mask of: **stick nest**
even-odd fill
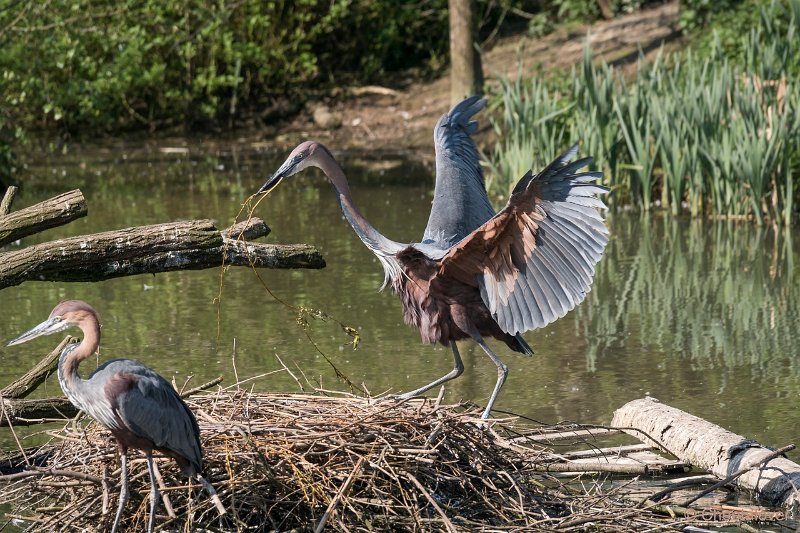
[[[384,401],[342,396],[260,394],[241,391],[194,397],[186,401],[197,415],[203,444],[205,477],[214,485],[228,513],[221,517],[200,485],[179,477],[178,469],[169,458],[156,458],[163,479],[162,494],[169,501],[159,504],[156,526],[171,529],[221,531],[313,531],[322,527],[335,531],[458,531],[488,529],[495,531],[550,530],[572,524],[586,513],[613,525],[613,515],[622,512],[607,495],[584,495],[582,501],[570,496],[564,487],[533,467],[556,458],[548,450],[532,445],[521,445],[502,435],[501,427],[481,423],[478,411],[458,406],[442,406],[429,403]],[[12,503],[15,516],[32,529],[93,530],[110,528],[118,499],[119,462],[111,434],[90,421],[82,428],[70,424],[49,444],[27,452],[28,467],[0,477],[0,501]],[[144,530],[147,518],[149,479],[143,455],[131,449],[130,472],[131,498],[123,515],[123,526],[132,531]],[[637,530],[629,520],[617,530]],[[175,512],[169,517],[167,502]]]

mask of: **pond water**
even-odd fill
[[[700,221],[615,213],[608,217],[612,238],[597,271],[593,290],[585,302],[557,323],[525,335],[537,355],[527,359],[493,342],[511,373],[496,405],[497,414],[508,411],[546,422],[608,423],[615,408],[647,394],[771,446],[782,446],[798,439],[800,383],[800,284],[793,268],[798,259],[798,230],[778,230],[727,221]],[[0,387],[21,374],[62,339],[56,335],[7,349],[4,342],[45,319],[58,300],[80,298],[94,304],[103,322],[101,358],[134,357],[180,384],[190,375],[194,385],[224,375],[225,382],[270,373],[248,384],[257,390],[298,391],[298,381],[283,370],[282,361],[306,388],[346,389],[320,351],[349,379],[375,393],[408,391],[448,372],[453,367],[450,349],[421,345],[418,332],[404,325],[399,301],[389,292],[377,292],[384,273],[344,220],[328,183],[318,171],[308,171],[281,184],[256,211],[272,229],[267,242],[313,244],[321,250],[329,266],[322,270],[260,270],[271,295],[247,267],[227,270],[220,300],[220,269],[134,276],[90,284],[29,282],[0,292]],[[21,177],[23,188],[14,206],[20,208],[73,188],[81,188],[89,205],[88,217],[24,240],[21,245],[78,234],[191,218],[214,218],[220,228],[233,222],[243,202],[283,160],[284,154],[193,149],[187,154],[161,154],[157,150],[113,148],[48,160],[29,167]],[[363,214],[389,238],[407,242],[420,239],[432,197],[432,173],[428,167],[390,156],[368,162],[354,154],[339,154]],[[496,368],[472,342],[461,346],[467,371],[447,386],[446,399],[485,403],[495,382]],[[298,324],[296,311],[280,302],[324,311],[336,320],[311,320],[307,331]],[[358,329],[362,341],[355,351],[337,321]],[[17,447],[7,429],[0,427],[0,446],[6,450]],[[50,379],[40,394],[60,394],[56,379]],[[95,363],[91,359],[83,364],[85,375]]]

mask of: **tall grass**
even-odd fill
[[[800,86],[792,81],[800,48],[797,30],[800,20],[800,0],[775,1],[761,8],[760,24],[743,37],[745,56],[733,65],[718,42],[704,58],[691,51],[659,56],[651,64],[640,64],[634,77],[627,80],[611,66],[603,62],[595,63],[587,50],[580,65],[569,73],[567,82],[536,77],[501,82],[500,101],[503,117],[493,123],[502,139],[488,158],[490,192],[503,197],[528,167],[540,168],[569,144],[580,141],[583,153],[595,156],[595,167],[606,172],[605,183],[614,189],[613,203],[634,205],[644,210],[660,205],[675,215],[687,210],[696,216],[709,215],[751,219],[760,224],[768,221],[789,224],[799,196],[793,184],[793,173],[800,165],[800,112]]]

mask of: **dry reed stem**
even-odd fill
[[[156,524],[172,530],[246,531],[307,530],[322,523],[327,531],[522,531],[583,530],[591,523],[610,531],[632,531],[699,522],[694,518],[675,518],[651,513],[598,484],[578,490],[534,469],[534,465],[560,460],[540,444],[526,444],[499,423],[479,420],[480,410],[428,402],[365,399],[348,395],[270,394],[223,390],[186,400],[198,417],[204,449],[204,472],[229,512],[222,517],[198,482],[178,477],[178,470],[169,458],[157,458],[164,483],[163,494],[168,494],[177,518],[167,517],[162,504]],[[110,528],[119,492],[117,454],[109,433],[90,422],[77,433],[67,425],[63,438],[28,453],[28,460],[39,466],[34,475],[0,477],[0,501],[11,503],[15,517],[24,517],[31,529],[92,530]],[[122,518],[127,530],[140,530],[146,525],[149,482],[144,458],[130,455],[131,499]]]

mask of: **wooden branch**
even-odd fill
[[[27,426],[42,423],[44,419],[61,418],[67,419],[76,415],[78,411],[65,397],[56,397],[40,399],[18,399],[0,398],[0,427],[15,426]]]
[[[221,233],[209,219],[137,227],[63,239],[56,241],[34,245],[24,249],[0,254],[0,289],[31,280],[54,281],[98,281],[122,276],[180,270],[213,268],[223,265],[223,252],[228,254],[224,264],[236,266],[251,266],[278,268],[322,268],[326,265],[318,251],[309,245],[272,245],[230,240],[226,242]]]
[[[312,246],[304,244],[280,245],[265,244],[225,239],[225,246],[218,253],[220,258],[223,252],[228,254],[224,264],[235,266],[253,266],[261,268],[303,268],[320,269],[326,266],[324,259],[318,251]],[[210,266],[221,266],[220,261],[215,264]],[[207,266],[198,268],[209,268]]]
[[[9,186],[6,191],[3,198],[0,202],[0,217],[2,217],[9,214],[14,199],[18,190],[18,188],[14,186]]]
[[[222,237],[236,240],[240,239],[250,241],[268,235],[271,231],[264,221],[256,217],[247,220],[239,222],[222,231]]]
[[[44,201],[24,209],[5,215],[0,214],[0,246],[7,244],[29,235],[37,233],[50,228],[62,225],[81,217],[86,216],[88,211],[86,203],[81,191],[76,189]]]
[[[541,464],[536,464],[532,465],[535,470],[543,472],[560,473],[571,473],[604,472],[634,475],[645,475],[652,472],[661,470],[654,465],[638,464],[629,464],[613,463],[597,461],[586,462],[564,463],[559,462],[555,463]]]
[[[743,469],[747,471],[732,481],[735,485],[755,492],[763,504],[770,505],[800,505],[800,491],[795,487],[800,487],[800,465],[783,457],[774,458],[764,465],[758,466],[773,454],[772,450],[702,419],[658,402],[650,397],[629,402],[616,411],[612,422],[613,426],[635,428],[655,437],[660,445],[667,449],[677,451],[680,459],[700,468],[706,469],[721,480]],[[636,436],[635,431],[625,431]]]
[[[69,343],[76,339],[70,336],[66,336],[58,346],[51,352],[47,355],[25,374],[0,390],[0,398],[6,398],[21,399],[28,395],[51,374],[56,371],[60,354],[67,345]]]
[[[181,398],[185,399],[192,395],[215,386],[223,381],[223,377],[220,376],[212,380],[201,385],[180,393]]]

